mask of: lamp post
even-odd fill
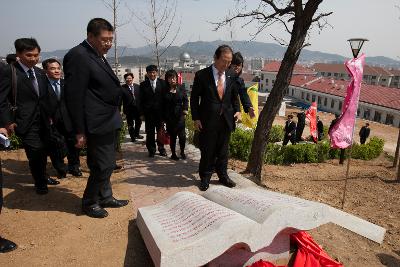
[[[357,112],[356,112],[354,114],[354,124],[352,132],[350,148],[348,152],[348,160],[346,173],[345,184],[342,199],[342,210],[344,207],[345,197],[347,189],[347,182],[349,174],[350,162],[352,150],[352,144],[354,136],[354,133],[356,125],[356,120]],[[348,39],[348,41],[350,45],[354,59],[356,59],[364,43],[364,42],[368,41],[368,39],[362,38],[350,38],[352,39]],[[340,162],[343,163],[342,155],[344,158],[344,149],[342,149],[341,152],[341,157]],[[359,100],[357,98],[357,106],[358,106],[358,102]],[[358,108],[356,108],[356,110],[357,111]]]

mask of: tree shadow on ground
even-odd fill
[[[128,242],[124,262],[124,267],[150,267],[154,266],[143,239],[137,226],[136,219],[129,221],[128,230]]]
[[[400,259],[388,254],[382,253],[378,253],[380,254],[376,254],[376,255],[380,261],[384,266],[391,267],[396,267],[400,266]]]
[[[8,193],[4,198],[4,206],[10,209],[17,209],[31,211],[59,211],[79,215],[81,214],[80,207],[81,199],[68,189],[62,188],[62,184],[55,186],[49,186],[49,193],[45,195],[40,195],[36,194],[33,184],[33,179],[31,175],[27,161],[22,161],[6,159],[3,166],[3,188],[12,189],[12,192]]]

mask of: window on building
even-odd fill
[[[268,78],[266,79],[265,80],[266,85],[268,85],[269,81]]]
[[[305,99],[304,98],[305,93],[303,92],[301,92],[301,99]]]
[[[376,79],[376,76],[372,76],[371,79],[374,80]]]
[[[265,74],[261,73],[261,80],[264,80],[264,75]]]
[[[361,115],[360,114],[360,109],[358,107],[357,112],[357,116]]]
[[[370,109],[365,109],[367,110],[364,110],[363,118],[365,119],[369,119],[370,117]]]
[[[316,96],[314,95],[312,95],[312,102],[315,102]]]
[[[385,123],[389,125],[392,125],[394,120],[394,116],[390,114],[387,114],[386,117]]]
[[[331,108],[333,109],[335,104],[335,100],[333,98],[331,101]]]
[[[328,77],[332,75],[331,74],[329,71],[327,74]]]
[[[367,75],[363,75],[363,79],[368,79],[368,76]]]
[[[339,103],[338,110],[341,111],[342,109],[342,101],[339,101]]]
[[[318,105],[321,105],[322,101],[322,97],[318,96],[317,99]]]
[[[376,111],[375,112],[374,117],[374,121],[379,122],[381,121],[381,113]]]
[[[338,73],[334,73],[334,77],[338,77],[339,74]]]
[[[292,87],[291,91],[291,95],[294,96],[294,89]]]
[[[274,85],[275,81],[276,80],[272,80],[272,85]]]
[[[321,72],[321,76],[325,76],[325,72]]]
[[[382,77],[381,81],[384,82],[387,80],[383,78]]]
[[[307,93],[306,96],[306,100],[309,101],[310,97],[309,98],[309,93]]]
[[[327,106],[327,98],[325,96],[324,101],[324,106]]]

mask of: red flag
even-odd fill
[[[309,108],[305,113],[307,118],[310,122],[310,132],[315,142],[317,142],[318,138],[317,129],[317,120],[316,116],[317,112],[317,106],[316,102],[312,102],[312,104]]]
[[[183,81],[183,79],[182,72],[179,72],[178,75],[178,84],[181,85],[182,85]]]

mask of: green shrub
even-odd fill
[[[232,132],[229,145],[229,153],[231,157],[241,160],[246,161],[248,160],[250,153],[253,139],[254,135],[254,131],[252,130],[245,130],[241,128],[237,128],[234,132]]]
[[[270,131],[270,132],[268,140],[269,143],[274,143],[282,141],[284,137],[284,127],[280,125],[273,125]]]
[[[10,141],[11,145],[10,145],[12,150],[16,150],[22,148],[23,146],[21,138],[14,134],[11,134],[9,140],[10,138]]]
[[[353,144],[351,157],[356,159],[369,160],[376,158],[383,152],[384,142],[384,140],[376,137],[372,137],[366,144]]]
[[[283,148],[281,145],[272,143],[268,143],[264,157],[264,162],[268,164],[279,165],[283,164],[284,162]]]

